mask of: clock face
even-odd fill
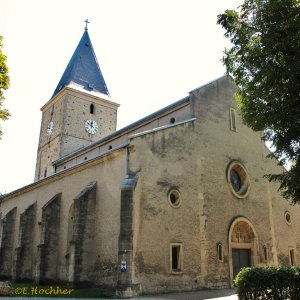
[[[85,123],[85,128],[88,133],[93,134],[97,133],[98,131],[98,127],[97,123],[93,120],[86,120]]]
[[[50,135],[52,134],[54,126],[54,124],[51,120],[51,123],[50,121],[47,127],[47,134]]]

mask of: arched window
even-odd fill
[[[94,114],[94,109],[95,111],[94,104],[91,104],[90,107],[90,114]]]
[[[289,255],[290,265],[293,266],[295,265],[295,250],[293,249],[289,249]]]
[[[230,109],[230,129],[233,131],[237,131],[236,124],[235,109],[231,108]]]

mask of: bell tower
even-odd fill
[[[53,161],[73,151],[78,148],[93,142],[116,130],[117,120],[117,110],[120,104],[111,101],[109,93],[94,52],[88,32],[87,26],[86,26],[82,37],[53,94],[51,98],[41,109],[42,113],[42,117],[37,157],[35,177],[35,182],[55,173],[52,164]]]

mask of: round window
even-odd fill
[[[236,197],[241,198],[245,198],[248,194],[250,185],[249,178],[245,169],[239,162],[235,161],[229,165],[227,172],[227,179],[231,191]]]
[[[168,195],[169,204],[170,203],[172,207],[179,207],[181,203],[181,196],[178,190],[174,189],[171,189]]]
[[[288,225],[291,225],[292,222],[290,213],[287,211],[285,213],[285,220]]]
[[[239,174],[236,170],[232,169],[230,171],[230,181],[233,188],[235,192],[239,192],[242,186],[242,183],[241,178]]]

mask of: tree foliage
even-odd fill
[[[6,120],[9,118],[10,114],[7,109],[2,108],[3,102],[5,100],[4,95],[4,90],[8,89],[9,85],[8,66],[7,68],[6,61],[6,56],[5,56],[2,51],[3,47],[2,39],[3,40],[2,36],[0,36],[0,120]],[[2,135],[2,131],[0,126],[0,139]]]
[[[243,4],[236,10],[227,10],[222,14],[218,15],[218,22],[225,30],[225,37],[229,38],[233,46],[225,50],[223,59],[228,74],[232,76],[239,90],[236,94],[236,98],[244,123],[255,131],[263,131],[263,140],[271,142],[274,150],[269,156],[277,159],[280,165],[284,165],[287,161],[291,162],[291,168],[279,174],[269,174],[265,176],[271,181],[279,181],[280,189],[284,197],[294,203],[300,203],[300,0],[244,0]]]

